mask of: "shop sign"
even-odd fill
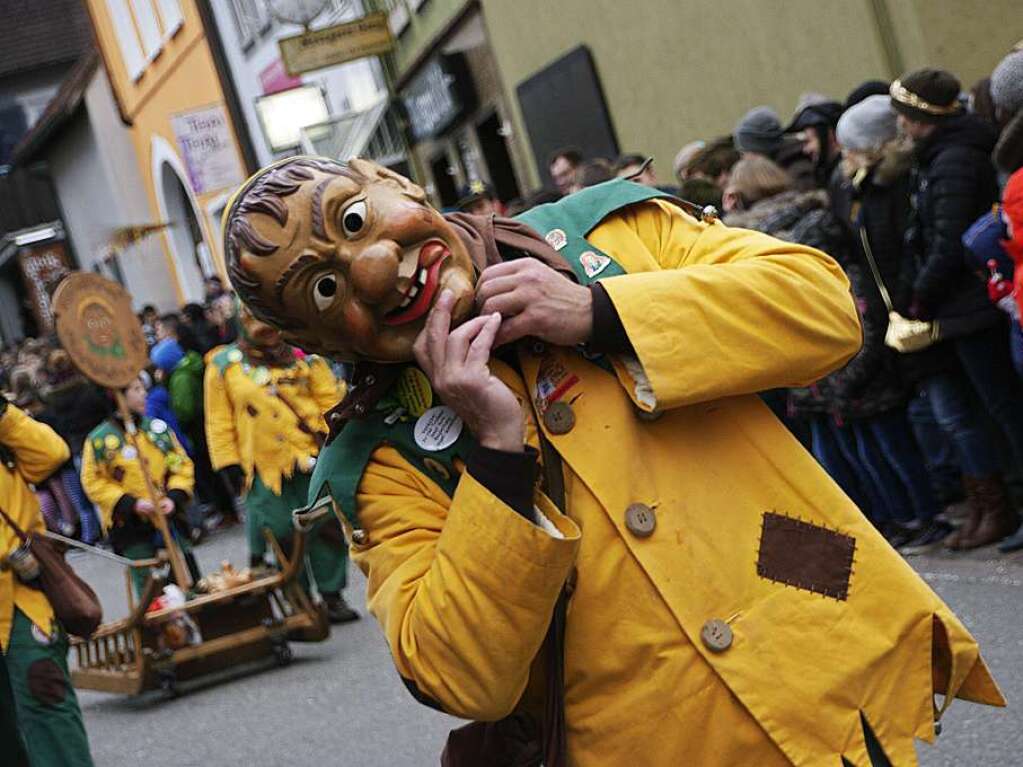
[[[441,134],[471,109],[474,95],[470,73],[462,55],[455,54],[436,58],[427,63],[402,92],[401,96],[409,121],[414,139],[418,141],[435,137]]]
[[[223,105],[217,104],[172,116],[171,122],[177,145],[183,156],[191,187],[198,195],[238,186],[244,179],[243,173],[229,122]]]
[[[70,269],[66,244],[60,240],[54,240],[20,248],[18,262],[26,286],[34,317],[40,332],[48,333],[53,330],[53,315],[50,297],[54,286]]]
[[[389,52],[393,49],[394,43],[386,12],[375,12],[353,21],[279,39],[278,44],[288,75],[296,76],[310,71],[340,64],[357,59]]]

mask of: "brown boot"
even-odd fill
[[[998,542],[1015,531],[1019,524],[1016,512],[1012,508],[1008,499],[1005,485],[1001,475],[992,475],[985,477],[974,477],[974,489],[981,512],[979,523],[971,530],[963,532],[956,541],[956,550],[966,550],[982,547]]]
[[[979,478],[971,475],[963,475],[962,480],[966,498],[962,503],[965,513],[960,519],[960,526],[944,540],[944,547],[951,550],[959,550],[961,540],[968,536],[972,536],[975,530],[979,527],[982,517],[982,504],[979,489]]]

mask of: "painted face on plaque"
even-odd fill
[[[441,290],[450,289],[455,295],[454,321],[467,319],[473,306],[474,270],[468,252],[451,226],[427,203],[424,191],[407,179],[370,161],[354,159],[345,164],[324,158],[300,157],[289,159],[260,171],[241,188],[224,215],[225,249],[233,285],[249,309],[259,319],[279,329],[284,340],[300,348],[346,360],[400,362],[412,359],[412,346]]]

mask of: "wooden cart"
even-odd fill
[[[283,569],[232,589],[194,597],[180,609],[162,609],[147,613],[145,608],[162,589],[165,580],[152,576],[138,604],[133,600],[130,571],[126,571],[130,613],[126,618],[102,625],[90,639],[71,638],[71,677],[76,688],[134,695],[157,689],[176,695],[178,683],[271,656],[281,667],[291,662],[290,641],[325,641],[330,629],[323,603],[314,603],[298,580],[305,551],[306,530],[297,523],[293,547],[289,558],[269,531],[264,532]],[[198,625],[203,641],[174,650],[163,649],[160,641],[163,625],[183,611]],[[159,565],[163,560],[137,561],[134,566]]]

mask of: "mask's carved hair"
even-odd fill
[[[249,217],[254,214],[267,215],[283,228],[288,223],[289,211],[285,198],[297,192],[303,184],[314,178],[314,171],[335,176],[345,176],[360,184],[368,183],[370,179],[346,164],[323,158],[301,157],[272,167],[250,183],[235,202],[226,222],[224,232],[225,256],[231,281],[238,294],[256,317],[282,330],[299,330],[304,325],[296,320],[280,316],[261,294],[262,285],[245,267],[241,257],[245,252],[264,257],[273,255],[278,249],[277,244],[261,236],[252,225]],[[320,182],[314,192],[311,212],[313,232],[319,237],[326,238],[320,203],[326,182]]]

